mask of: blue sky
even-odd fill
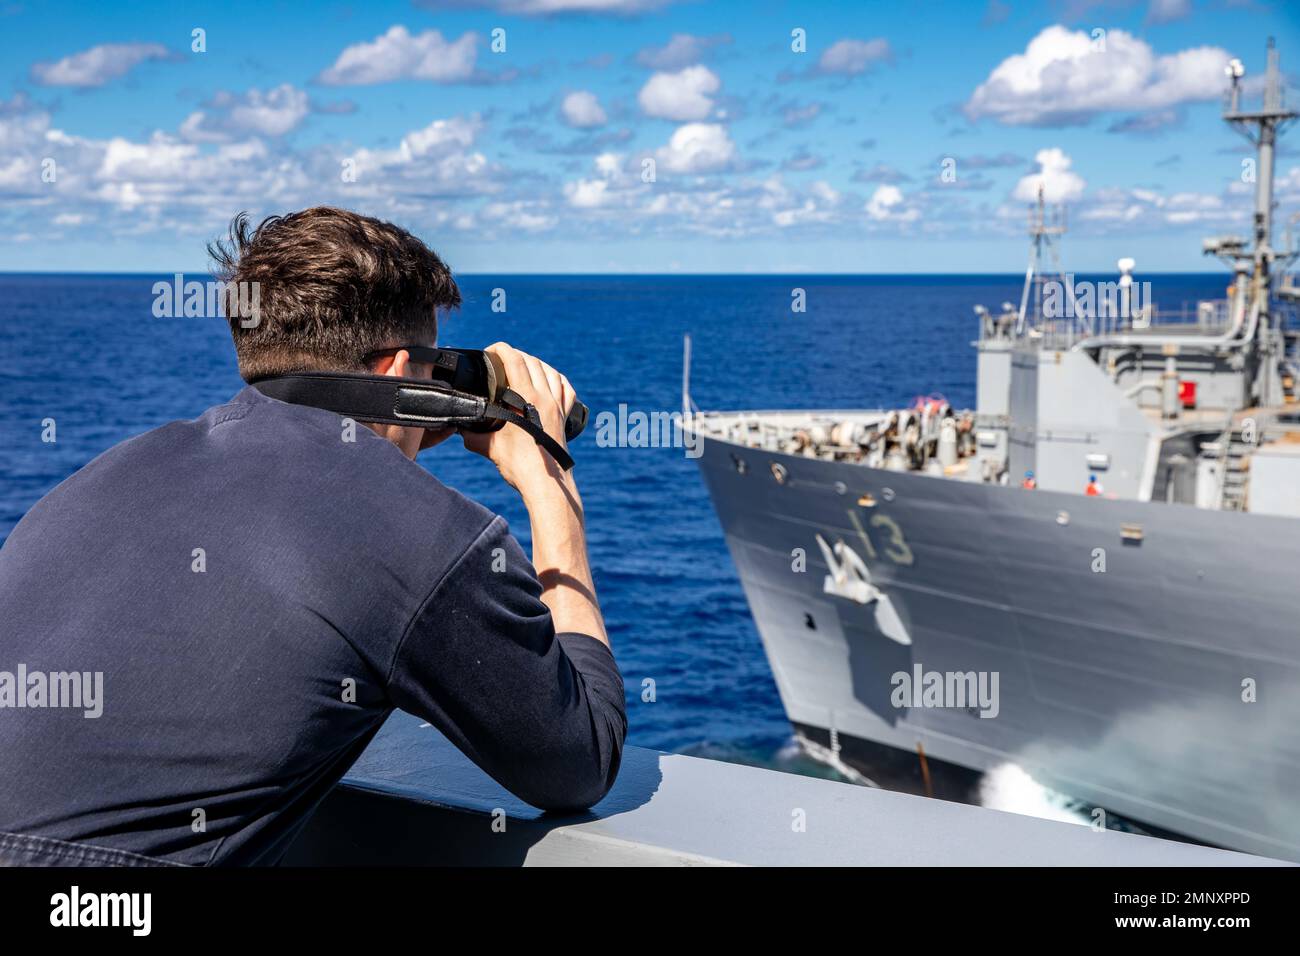
[[[1247,65],[1247,91],[1263,71],[1266,36],[1277,36],[1284,70],[1300,76],[1300,5],[1256,0],[875,3],[677,2],[670,0],[475,0],[365,3],[77,4],[0,1],[0,270],[154,271],[205,268],[204,247],[241,208],[257,217],[328,202],[389,219],[414,230],[462,272],[1013,272],[1023,268],[1025,202],[1039,186],[1070,210],[1065,264],[1074,271],[1110,271],[1124,254],[1149,271],[1213,269],[1199,252],[1202,235],[1247,229],[1251,187],[1241,180],[1246,144],[1219,120],[1224,62],[1237,56]],[[1278,162],[1280,222],[1300,207],[1300,135],[1296,132]]]

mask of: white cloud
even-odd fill
[[[494,202],[486,204],[482,210],[482,215],[485,220],[502,225],[509,229],[516,229],[532,232],[540,232],[554,228],[558,221],[557,217],[548,212],[545,205],[541,202],[520,200],[511,202]]]
[[[589,91],[575,91],[567,95],[562,102],[561,107],[562,116],[568,125],[578,128],[589,128],[601,126],[607,121],[607,117],[596,96]]]
[[[1013,198],[1028,202],[1036,202],[1041,185],[1044,199],[1048,203],[1069,201],[1079,198],[1083,193],[1086,183],[1080,176],[1071,170],[1072,159],[1060,149],[1054,147],[1038,151],[1034,159],[1040,166],[1040,172],[1021,177],[1013,192]]]
[[[1104,49],[1095,45],[1089,34],[1056,25],[1045,28],[1030,42],[1025,52],[1006,58],[973,93],[964,110],[971,119],[988,117],[1009,125],[1059,125],[1084,122],[1101,111],[1132,112],[1167,108],[1184,102],[1213,99],[1221,94],[1229,53],[1218,47],[1202,46],[1167,55],[1157,55],[1147,43],[1122,30],[1112,29],[1104,35]]]
[[[869,218],[878,221],[893,220],[903,222],[913,221],[919,217],[919,211],[913,208],[905,208],[904,195],[897,186],[887,184],[879,186],[865,204],[864,209]]]
[[[1171,196],[1165,204],[1165,221],[1172,225],[1183,225],[1202,222],[1221,222],[1225,217],[1225,205],[1221,197],[1209,195],[1184,193]],[[1239,209],[1231,218],[1244,221],[1246,217]]]
[[[44,139],[50,124],[50,116],[44,109],[33,108],[29,99],[21,92],[8,101],[0,100],[0,150],[10,152]]]
[[[87,198],[116,206],[127,211],[142,207],[156,213],[164,209],[245,202],[251,197],[270,198],[276,194],[275,177],[268,168],[268,151],[260,141],[220,145],[215,150],[203,151],[198,145],[182,142],[158,130],[146,142],[134,142],[118,136],[106,141],[67,139],[66,144],[83,155],[79,162],[88,164],[98,158],[93,174],[80,182],[72,181],[65,186],[78,198]]]
[[[226,131],[217,128],[210,118],[208,113],[201,111],[194,111],[182,123],[179,129],[180,137],[188,142],[199,143],[210,143],[225,142],[229,140],[230,136]]]
[[[296,148],[277,138],[252,137],[237,141],[200,142],[160,130],[140,140],[121,136],[95,140],[51,128],[49,114],[21,96],[0,102],[0,190],[29,232],[48,239],[54,230],[80,226],[120,240],[151,233],[196,256],[204,241],[224,228],[235,211],[249,209],[255,217],[321,203],[344,206],[434,232],[474,227],[479,199],[489,196],[496,202],[481,220],[504,228],[539,230],[548,227],[548,204],[527,195],[525,186],[504,197],[508,177],[475,147],[481,121],[477,116],[447,118],[408,132],[394,149],[368,150],[332,142]],[[47,157],[57,162],[57,181],[42,181],[42,163]],[[265,94],[259,100],[242,96],[221,99],[227,106],[267,101]],[[351,179],[340,175],[349,159],[357,175]],[[271,130],[260,118],[246,122]]]
[[[265,92],[254,88],[240,95],[223,92],[213,98],[210,108],[216,112],[196,111],[185,120],[180,130],[182,137],[193,142],[222,142],[244,134],[272,137],[281,136],[295,129],[310,112],[309,98],[305,92],[287,83]]]
[[[131,179],[154,180],[179,179],[185,175],[187,165],[198,155],[198,147],[192,144],[178,142],[160,133],[156,133],[147,143],[136,143],[121,137],[114,137],[107,142],[98,174],[101,179]]]
[[[638,101],[642,109],[648,116],[680,121],[702,120],[708,117],[713,107],[710,97],[720,89],[720,79],[710,70],[700,64],[672,73],[656,73],[645,84],[638,95]]]
[[[826,213],[820,212],[812,199],[807,199],[801,206],[790,209],[780,210],[773,215],[773,222],[782,229],[811,222],[827,221],[829,217]]]
[[[690,65],[699,63],[710,48],[717,45],[730,42],[730,37],[725,35],[706,37],[680,33],[673,35],[669,42],[661,47],[647,47],[638,52],[636,59],[638,63],[651,69],[667,71],[678,70]]]
[[[595,176],[566,183],[563,188],[564,194],[570,206],[584,210],[612,206],[629,209],[638,197],[650,188],[638,177],[625,170],[624,155],[612,152],[605,152],[596,156],[593,162]]]
[[[1083,205],[1075,217],[1078,222],[1087,224],[1091,232],[1130,235],[1135,227],[1146,229],[1162,226],[1177,228],[1195,225],[1205,229],[1228,229],[1247,224],[1250,205],[1239,201],[1226,202],[1223,196],[1189,192],[1181,192],[1165,196],[1150,190],[1109,187],[1098,190],[1092,200]]]
[[[773,224],[782,229],[799,226],[837,223],[841,217],[841,194],[824,181],[816,181],[803,193],[788,187],[777,174],[762,183],[755,205],[758,209],[769,213]]]
[[[868,41],[846,38],[837,41],[821,53],[817,65],[817,71],[824,74],[858,75],[864,72],[879,62],[889,60],[892,55],[889,42],[882,38],[876,38]]]
[[[35,165],[29,157],[16,156],[6,161],[0,162],[0,187],[9,190],[20,190],[27,186],[25,191],[33,189],[39,178]]]
[[[0,100],[0,158],[0,183],[6,199],[58,195],[74,192],[99,161],[98,153],[89,156],[80,141],[72,139],[50,125],[50,114],[19,92],[8,101]],[[41,178],[46,168],[57,173],[57,181],[46,183]],[[54,166],[46,166],[47,160],[52,161]]]
[[[615,153],[602,153],[596,157],[594,164],[598,172],[603,176],[607,178],[612,178],[617,176],[620,172],[622,168],[622,155]]]
[[[153,43],[101,44],[53,62],[41,62],[32,66],[31,73],[35,81],[46,86],[101,87],[111,80],[124,75],[144,61],[166,59],[171,55],[164,45]]]
[[[575,182],[566,184],[565,189],[566,196],[572,205],[579,208],[594,208],[603,204],[608,196],[609,182],[603,178],[594,180],[579,180]]]
[[[473,145],[482,124],[477,117],[455,117],[447,120],[437,120],[422,129],[411,132],[402,140],[401,149],[416,157],[423,156],[435,150],[441,150],[449,148],[467,148]]]
[[[839,203],[841,197],[840,193],[823,180],[815,181],[811,186],[810,189],[814,196],[825,203],[834,205]]]
[[[373,41],[354,44],[345,48],[332,66],[320,74],[319,82],[333,85],[370,85],[406,79],[415,79],[443,83],[463,81],[473,76],[477,53],[478,35],[468,31],[454,42],[446,41],[438,30],[429,30],[413,35],[402,25],[395,25]]]
[[[308,95],[287,82],[263,94],[258,89],[251,89],[241,98],[236,98],[230,105],[230,122],[237,129],[272,137],[282,135],[294,129],[309,113]]]
[[[1300,201],[1300,166],[1292,166],[1286,173],[1276,176],[1274,185],[1275,199],[1280,203],[1287,203]]]
[[[468,193],[492,191],[496,185],[491,181],[492,168],[483,152],[472,149],[482,124],[477,116],[437,120],[423,128],[407,133],[395,150],[359,149],[352,154],[359,183],[365,183],[378,194],[394,189],[429,193],[441,190],[453,190]]]
[[[704,173],[723,169],[733,164],[736,154],[735,147],[724,126],[717,124],[689,123],[679,127],[673,134],[667,145],[655,151],[658,164],[669,171],[679,173]]]

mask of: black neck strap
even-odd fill
[[[429,382],[360,373],[328,372],[304,372],[259,379],[250,383],[267,397],[290,403],[323,409],[363,422],[427,428],[471,428],[497,422],[515,425],[525,430],[566,471],[575,464],[569,453],[544,430],[535,409],[509,388],[502,396],[525,410],[523,414],[479,396],[454,390],[439,382]]]

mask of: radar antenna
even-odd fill
[[[1040,180],[1037,191],[1037,203],[1030,209],[1028,233],[1031,239],[1031,248],[1015,331],[1017,337],[1023,335],[1032,292],[1035,317],[1042,318],[1042,310],[1044,271],[1043,265],[1044,251],[1050,256],[1055,273],[1064,280],[1061,271],[1060,251],[1057,238],[1066,232],[1065,208],[1059,206],[1049,210],[1044,200],[1044,186]],[[1063,281],[1072,311],[1077,314],[1072,281]]]

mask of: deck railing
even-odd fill
[[[589,813],[549,816],[519,801],[483,773],[430,726],[399,712],[392,717],[342,783],[325,800],[287,855],[286,865],[824,865],[1233,866],[1275,863],[1258,857],[890,792],[851,784],[629,747],[613,791]]]
[[[1018,332],[1013,316],[988,317],[980,323],[980,342],[1026,340],[1038,343],[1044,348],[1064,350],[1083,340],[1097,336],[1120,334],[1196,334],[1211,335],[1225,333],[1232,324],[1231,303],[1225,299],[1185,303],[1178,307],[1145,306],[1132,315],[1121,314],[1120,310],[1095,308],[1085,313],[1052,318],[1041,316],[1032,316]]]

